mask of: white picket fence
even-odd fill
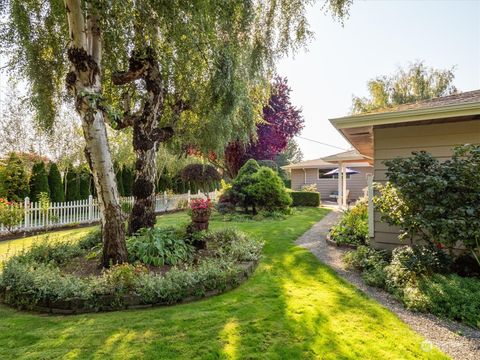
[[[3,224],[0,224],[0,234],[15,233],[26,231],[52,228],[78,224],[87,224],[96,222],[100,220],[100,213],[97,200],[90,195],[88,199],[66,202],[50,202],[48,209],[42,207],[40,202],[31,202],[27,196],[23,204],[11,205],[20,207],[24,212],[23,220],[17,225],[8,230]],[[183,194],[170,194],[164,193],[156,196],[155,211],[159,213],[177,209],[183,200],[185,206],[192,198],[205,198],[205,195],[199,191],[197,194],[192,194],[190,192]],[[121,197],[121,203],[133,206],[134,197]],[[209,193],[209,197],[214,201],[217,193],[217,191]]]

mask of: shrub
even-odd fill
[[[22,253],[19,257],[20,261],[59,265],[63,264],[72,258],[84,254],[84,250],[80,247],[78,243],[58,242],[52,242],[47,238],[37,243],[34,243],[29,250]]]
[[[367,245],[369,241],[368,230],[368,204],[365,198],[356,203],[356,205],[344,212],[338,224],[333,226],[330,231],[330,235],[332,239],[339,244]]]
[[[393,250],[391,263],[386,269],[388,278],[387,285],[394,290],[399,290],[408,285],[415,285],[420,277],[424,275],[430,276],[434,273],[442,273],[447,271],[451,264],[450,259],[443,251],[430,246],[420,245],[398,247]]]
[[[376,250],[366,246],[359,246],[356,250],[347,252],[344,256],[344,260],[348,268],[363,271],[362,276],[365,282],[369,285],[383,288],[385,286],[386,278],[385,268],[388,264],[388,257],[385,251]]]
[[[29,195],[29,185],[28,178],[24,162],[20,157],[14,153],[10,153],[6,161],[5,168],[3,175],[3,185],[5,189],[7,199],[11,201],[19,202],[25,200],[23,199]]]
[[[284,210],[288,208],[292,201],[291,197],[289,196],[281,179],[272,169],[263,167],[258,170],[253,176],[254,183],[250,185],[249,192],[253,193],[254,200],[258,207],[263,208],[269,211],[280,210]]]
[[[301,187],[301,191],[304,192],[318,192],[316,184],[307,184],[309,185],[304,185]]]
[[[178,230],[172,227],[163,228],[142,229],[134,236],[127,239],[127,247],[131,261],[141,261],[142,263],[156,266],[173,265],[191,260],[193,256],[193,247],[185,242],[184,235]]]
[[[252,159],[250,159],[241,167],[236,178],[232,181],[232,188],[228,192],[231,199],[238,205],[244,207],[246,211],[251,205],[254,213],[256,212],[255,207],[255,200],[252,186],[255,182],[254,175],[260,168],[260,167],[256,161]]]
[[[80,185],[78,175],[75,169],[72,165],[70,165],[67,170],[67,172],[65,176],[66,190],[65,197],[65,201],[72,201],[79,200],[80,198]]]
[[[10,232],[14,232],[15,226],[19,224],[23,220],[24,216],[24,211],[20,204],[16,204],[12,202],[7,201],[6,199],[0,198],[0,223]]]
[[[305,206],[316,207],[320,206],[320,193],[316,192],[298,191],[291,191],[290,195],[292,199],[292,206]]]
[[[39,201],[39,193],[45,193],[49,194],[50,190],[49,189],[48,178],[44,162],[40,161],[34,164],[32,168],[32,173],[30,179],[30,194],[29,196],[31,201],[35,202]]]
[[[210,233],[206,235],[206,239],[209,250],[215,251],[218,256],[232,260],[241,261],[249,261],[258,259],[263,246],[262,242],[252,239],[251,239],[244,234],[234,229],[228,228],[222,230]]]
[[[39,263],[33,261],[27,262],[21,261],[20,258],[13,258],[6,262],[0,277],[0,290],[7,290],[4,301],[14,307],[30,309],[40,302],[64,300],[65,301],[75,298],[87,299],[91,297],[92,292],[87,280],[82,279],[74,276],[61,274],[60,269],[49,264]]]
[[[435,274],[431,278],[423,277],[419,283],[419,288],[426,300],[426,310],[432,313],[442,317],[463,322],[474,327],[480,328],[480,280],[472,278],[464,278],[454,274],[446,275]]]
[[[50,191],[50,197],[53,202],[61,202],[65,201],[64,190],[61,178],[61,175],[56,164],[52,163],[50,166],[48,177],[48,183]]]
[[[405,159],[401,158],[385,161],[389,183],[385,186],[379,186],[380,194],[375,200],[375,204],[383,214],[382,219],[392,225],[399,225],[402,231],[401,238],[413,238],[418,235],[431,244],[439,243],[451,250],[459,240],[472,255],[480,258],[480,171],[480,145],[466,145],[455,148],[451,160],[441,162],[430,154],[425,152],[414,152],[412,157]]]
[[[85,236],[80,239],[77,244],[81,249],[86,250],[90,250],[102,244],[102,237],[101,230],[99,227],[98,229],[91,231]]]

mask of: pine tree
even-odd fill
[[[35,202],[39,200],[39,196],[41,192],[45,193],[50,194],[48,182],[48,177],[43,160],[34,164],[32,168],[32,172],[30,180],[30,200]]]
[[[122,179],[124,192],[124,196],[131,196],[132,194],[133,176],[133,172],[131,168],[125,165],[122,169]]]
[[[74,167],[70,165],[67,170],[67,173],[65,179],[66,191],[65,196],[65,200],[68,201],[72,201],[79,200],[80,198],[80,187],[79,180],[77,172]]]
[[[60,172],[59,173],[58,166],[53,162],[50,166],[48,177],[48,181],[50,192],[50,197],[52,202],[61,202],[65,201],[65,197],[63,185]]]
[[[88,198],[90,194],[90,171],[85,167],[84,167],[80,170],[79,175],[79,195],[81,200],[88,199]]]
[[[15,201],[23,201],[25,197],[29,196],[29,186],[27,173],[23,162],[15,153],[11,153],[7,159],[5,168],[4,173],[4,186],[6,195],[8,200]]]

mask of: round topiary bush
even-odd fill
[[[171,228],[146,230],[127,240],[132,263],[112,266],[108,269],[99,269],[101,250],[101,238],[98,232],[91,234],[75,243],[58,242],[52,243],[45,241],[7,260],[0,275],[0,300],[8,305],[21,309],[31,309],[44,312],[68,314],[157,306],[189,301],[217,294],[236,286],[247,278],[254,269],[259,257],[263,244],[231,229],[214,232],[195,233],[194,239],[183,229]],[[197,251],[189,244],[201,237],[208,245],[206,250]]]

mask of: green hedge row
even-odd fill
[[[297,191],[294,191],[290,192],[293,201],[292,206],[303,206],[318,207],[320,204],[320,193],[316,192]]]

